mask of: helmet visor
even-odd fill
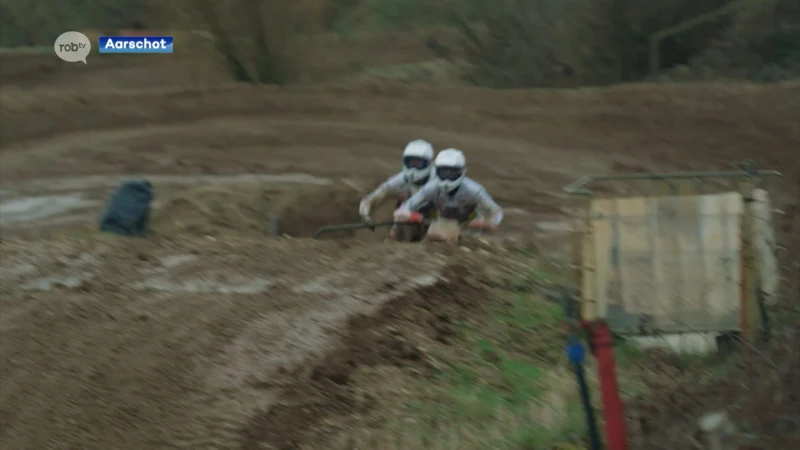
[[[441,166],[436,168],[436,174],[439,179],[443,180],[452,181],[456,180],[462,176],[463,172],[463,168],[457,167],[451,167]]]
[[[403,163],[406,168],[415,169],[424,169],[428,167],[430,163],[430,160],[420,157],[416,157],[411,156],[403,158]]]

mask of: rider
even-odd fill
[[[471,179],[466,177],[466,165],[464,153],[457,149],[452,148],[441,151],[437,156],[434,163],[436,181],[426,185],[399,207],[393,214],[397,222],[419,220],[421,217],[420,212],[424,205],[432,204],[436,209],[440,218],[457,220],[460,224],[468,223],[470,227],[485,230],[495,230],[503,218],[503,210],[491,197],[482,185]]]
[[[403,170],[389,178],[361,200],[359,207],[359,213],[363,222],[367,225],[375,225],[370,215],[372,207],[382,202],[388,196],[396,197],[396,208],[418,191],[423,186],[432,180],[432,161],[434,157],[434,150],[432,145],[427,141],[419,139],[408,143],[403,153]],[[432,213],[436,210],[431,205],[427,208],[421,207],[420,212],[425,213]],[[397,230],[396,226],[392,228],[391,235],[396,236]]]

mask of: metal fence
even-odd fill
[[[741,331],[754,338],[763,321],[763,306],[774,295],[778,280],[768,191],[761,189],[763,180],[779,176],[780,172],[747,166],[738,171],[710,172],[629,174],[583,177],[566,187],[567,192],[581,197],[583,204],[576,228],[576,284],[581,287],[582,316],[587,320],[605,319],[617,333],[652,335],[667,333],[708,333],[722,331]]]

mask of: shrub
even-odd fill
[[[591,9],[582,0],[500,0],[485,2],[465,0],[445,13],[449,16],[461,35],[461,50],[468,63],[464,76],[467,81],[477,85],[498,88],[552,86],[561,75],[557,68],[561,59],[569,59],[573,65],[586,59],[583,46],[591,41],[592,31],[583,27],[589,20]]]
[[[702,69],[715,75],[740,76],[762,81],[769,81],[800,76],[800,3],[796,0],[769,0],[741,10],[734,16],[731,24],[717,44],[692,61],[692,66],[698,70]]]
[[[5,47],[32,46],[52,46],[58,36],[66,31],[78,31],[87,29],[122,28],[138,28],[145,19],[146,0],[102,0],[84,1],[74,0],[70,1],[56,0],[0,0],[0,46]]]
[[[576,69],[571,84],[604,84],[639,80],[649,74],[649,37],[654,33],[724,5],[729,0],[664,0],[645,2],[638,0],[497,0],[490,2],[462,0],[449,9],[451,18],[461,32],[465,56],[470,66],[465,77],[474,84],[505,88],[548,86],[562,84],[564,62]],[[661,61],[665,68],[684,63],[704,49],[711,38],[721,33],[725,18],[696,27],[673,38],[664,39],[661,49]]]
[[[311,0],[230,0],[223,2],[212,0],[188,0],[176,5],[176,11],[184,24],[207,32],[224,65],[235,80],[259,84],[285,84],[297,77],[302,59],[302,54],[309,37],[318,30],[326,12],[324,7],[328,3]]]

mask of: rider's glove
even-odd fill
[[[374,221],[371,217],[367,215],[362,215],[364,216],[361,216],[362,223],[369,228],[374,230],[375,226],[375,222]]]
[[[468,225],[470,229],[471,228],[477,230],[483,230],[490,231],[495,230],[496,226],[482,219],[475,219],[470,221]]]

